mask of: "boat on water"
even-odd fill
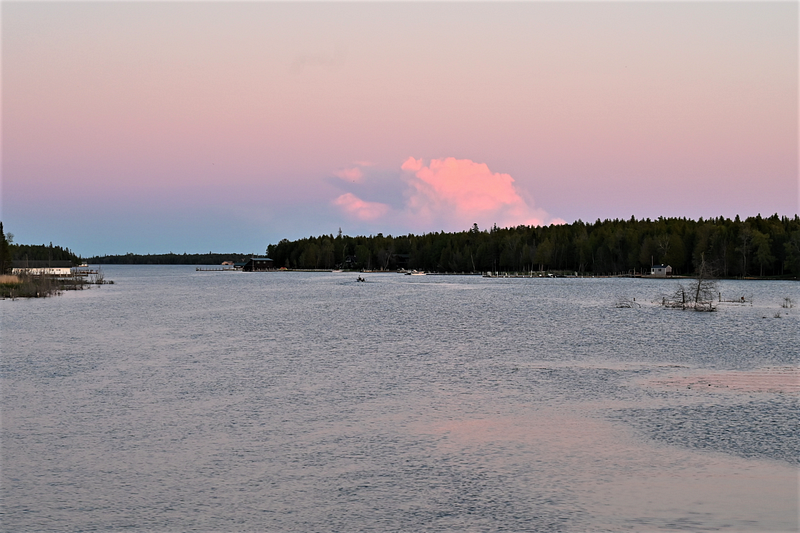
[[[427,274],[423,271],[411,270],[413,271],[406,272],[406,275],[413,275],[411,276],[418,275],[425,275]]]

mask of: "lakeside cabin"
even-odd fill
[[[72,265],[71,261],[26,260],[12,261],[12,275],[52,276],[59,277],[67,277],[72,275]]]
[[[668,265],[658,264],[660,265],[655,265],[651,267],[650,275],[654,277],[667,277],[672,275],[672,267]]]
[[[242,270],[246,272],[268,271],[273,269],[273,260],[268,258],[260,258],[252,257],[242,266]]]

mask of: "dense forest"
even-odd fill
[[[124,255],[113,255],[92,257],[87,259],[87,262],[91,264],[129,264],[152,265],[218,265],[225,261],[244,262],[253,256],[251,254],[219,253],[193,254],[176,254],[171,252],[167,254],[152,254],[142,255],[129,253]]]
[[[464,232],[397,236],[374,235],[357,237],[325,235],[290,241],[286,239],[268,246],[266,255],[275,261],[276,267],[297,268],[353,268],[373,270],[391,270],[402,268],[441,272],[503,272],[560,271],[609,275],[648,271],[652,263],[672,265],[674,275],[692,275],[704,259],[720,277],[781,276],[797,277],[800,273],[800,218],[780,217],[776,214],[768,218],[750,217],[745,220],[724,218],[691,220],[684,218],[610,220],[538,227],[523,226],[482,230],[476,225]]]
[[[51,244],[47,245],[32,245],[10,244],[11,256],[13,261],[22,260],[26,260],[44,261],[48,260],[55,261],[70,261],[75,265],[79,265],[82,261],[80,257],[72,252],[69,248],[64,248]]]

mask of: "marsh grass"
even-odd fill
[[[0,298],[6,299],[27,298],[39,298],[57,295],[66,290],[82,290],[91,284],[99,284],[111,283],[103,279],[97,280],[88,280],[81,276],[72,276],[61,278],[43,275],[1,275],[0,280]]]

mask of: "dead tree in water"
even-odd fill
[[[686,309],[692,309],[696,311],[715,311],[714,301],[718,294],[716,280],[712,278],[711,270],[706,264],[703,256],[701,256],[701,264],[698,273],[698,278],[687,285],[679,284],[674,293],[668,297],[661,298],[663,307]]]

